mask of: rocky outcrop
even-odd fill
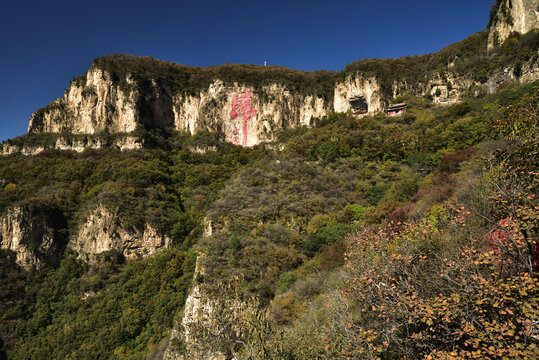
[[[200,254],[197,258],[194,277],[193,278],[193,286],[185,304],[182,318],[180,323],[176,324],[175,328],[171,330],[168,346],[164,353],[163,360],[185,360],[195,358],[201,360],[226,360],[227,358],[217,350],[213,350],[204,345],[197,342],[199,340],[193,335],[193,326],[206,326],[211,327],[211,320],[216,317],[215,310],[216,307],[215,300],[211,299],[201,288],[201,285],[197,282],[197,278],[204,275],[204,269],[201,264],[204,258],[204,254]],[[178,349],[174,344],[183,344],[182,349]]]
[[[95,138],[90,136],[83,139],[70,139],[63,137],[57,139],[53,149],[73,151],[80,153],[87,149],[99,149],[107,146],[112,148],[116,148],[122,151],[136,150],[144,148],[140,139],[134,136],[125,135],[112,140],[110,144],[108,144],[103,140],[99,138]]]
[[[518,32],[523,35],[533,29],[539,28],[539,0],[500,0],[496,5],[498,7],[492,18],[489,30],[488,45],[488,50],[500,44],[509,37],[512,32]]]
[[[28,133],[70,133],[75,134],[128,133],[140,127],[151,128],[172,128],[193,134],[201,130],[208,130],[219,134],[221,139],[243,146],[251,146],[274,139],[280,130],[310,125],[312,118],[322,117],[332,112],[344,112],[351,110],[356,114],[373,114],[382,111],[399,96],[432,96],[436,103],[442,105],[456,103],[465,95],[496,91],[496,85],[512,79],[525,82],[537,80],[537,49],[521,52],[510,57],[485,49],[486,42],[492,47],[496,36],[500,41],[514,31],[524,33],[539,26],[538,15],[538,0],[500,0],[489,29],[443,49],[438,53],[395,59],[367,59],[348,64],[341,76],[335,72],[302,72],[279,67],[262,67],[251,65],[226,65],[204,68],[198,68],[128,55],[112,55],[96,59],[86,74],[72,81],[64,96],[31,115]],[[60,143],[56,146],[63,149],[72,146],[75,151],[82,149],[82,144],[67,145]],[[31,154],[43,150],[38,148],[19,151]],[[4,147],[3,154],[16,151],[12,147]],[[529,37],[517,46],[530,46]],[[133,148],[133,144],[119,144],[119,148]]]
[[[392,85],[392,97],[395,98],[400,95],[422,96],[431,95],[435,103],[442,105],[449,105],[459,101],[468,94],[470,89],[475,87],[480,88],[484,86],[470,77],[464,76],[460,74],[452,72],[448,72],[443,74],[436,72],[429,78],[412,87],[404,80],[395,80]],[[344,81],[337,83],[335,89],[335,100],[334,107],[336,112],[344,112],[353,109],[350,99],[359,98],[364,99],[368,107],[368,114],[383,112],[391,100],[391,96],[384,96],[379,83],[375,77],[365,77],[360,74],[346,76]]]
[[[0,218],[0,238],[1,248],[15,253],[16,263],[23,267],[39,267],[47,263],[52,264],[56,263],[61,255],[65,244],[65,233],[61,230],[65,230],[65,221],[60,211],[54,207],[46,204],[28,204],[16,206],[7,210]]]
[[[32,115],[29,127],[29,133],[49,133],[70,132],[74,134],[119,133],[133,131],[139,126],[170,127],[193,134],[201,130],[207,130],[221,134],[223,140],[245,146],[251,146],[274,139],[279,130],[310,125],[313,118],[325,116],[331,112],[344,112],[351,110],[360,114],[371,114],[383,111],[392,100],[400,95],[424,96],[430,94],[437,104],[446,105],[460,101],[465,95],[483,92],[495,92],[498,85],[508,80],[530,82],[539,79],[537,57],[532,57],[525,63],[511,64],[490,74],[487,84],[476,82],[473,75],[454,71],[452,63],[444,74],[434,70],[412,86],[404,79],[397,79],[382,86],[379,77],[351,71],[342,79],[327,86],[333,86],[333,100],[292,90],[278,82],[255,87],[216,78],[205,87],[193,92],[174,91],[154,79],[134,79],[133,73],[120,78],[93,66],[83,79],[73,81],[63,98],[57,100]],[[5,144],[0,150],[0,154],[7,155],[17,152],[32,155],[51,148],[81,152],[88,147],[97,149],[106,146],[112,146],[125,150],[142,148],[142,143],[133,137],[125,136],[106,144],[97,137],[85,136],[85,140],[59,138],[53,146],[25,146],[21,147]]]
[[[517,66],[513,65],[507,66],[496,70],[489,79],[486,84],[488,93],[494,93],[505,83],[516,81],[523,83],[530,83],[539,80],[539,57],[535,57],[524,63]]]
[[[67,132],[75,134],[93,134],[101,132],[120,133],[134,131],[139,125],[164,128],[171,127],[181,131],[188,131],[193,134],[200,130],[208,130],[221,132],[225,140],[246,146],[251,146],[273,138],[276,130],[305,125],[309,125],[311,118],[323,116],[333,110],[333,103],[313,95],[301,95],[293,93],[283,85],[276,83],[263,86],[256,90],[252,87],[237,82],[229,83],[216,79],[207,87],[194,94],[179,92],[175,93],[165,86],[158,85],[156,79],[133,80],[133,75],[129,74],[123,79],[116,79],[107,71],[92,67],[82,80],[73,81],[63,97],[54,101],[46,107],[35,112],[31,117],[28,129],[29,133],[54,133]]]
[[[70,241],[68,246],[72,249],[78,252],[80,256],[85,257],[91,260],[98,254],[110,251],[115,251],[122,254],[127,259],[137,258],[151,255],[161,248],[171,246],[171,239],[164,235],[160,234],[151,226],[147,223],[142,229],[134,228],[124,228],[120,217],[117,210],[112,210],[100,204],[98,207],[91,211],[84,221],[80,224],[77,232]]]
[[[264,141],[272,140],[277,130],[300,126],[309,125],[312,117],[318,117],[326,115],[332,110],[333,106],[322,98],[311,95],[300,95],[294,94],[283,85],[275,84],[264,86],[258,91],[252,88],[235,83],[227,84],[220,80],[215,80],[209,87],[195,95],[179,94],[173,98],[174,123],[177,130],[188,131],[193,134],[200,130],[209,130],[222,133],[225,141],[231,142],[239,145],[252,146]],[[243,110],[248,113],[242,115]]]
[[[54,264],[59,260],[66,246],[78,252],[80,256],[92,260],[97,255],[104,252],[115,251],[121,254],[128,259],[153,255],[158,249],[171,246],[171,239],[161,234],[147,223],[142,229],[130,228],[124,228],[117,211],[110,210],[101,204],[89,214],[80,225],[76,234],[67,243],[66,224],[61,211],[49,202],[38,201],[34,203],[16,206],[5,211],[0,217],[0,238],[1,248],[15,253],[16,261],[22,267],[39,267],[45,263]]]
[[[170,331],[169,344],[164,354],[163,360],[185,360],[195,358],[202,360],[227,360],[219,351],[214,351],[206,347],[205,351],[201,352],[198,340],[194,335],[194,327],[199,326],[211,327],[211,320],[215,315],[215,309],[220,307],[215,302],[204,290],[199,281],[205,274],[205,265],[206,255],[200,252],[197,257],[192,283],[193,285],[185,303],[181,320],[175,324],[174,328]],[[213,232],[212,220],[207,217],[204,220],[203,238],[212,236]],[[183,344],[180,349],[174,344]]]
[[[0,144],[0,155],[5,156],[14,154],[31,155],[37,155],[45,150],[45,146],[40,146],[24,145],[22,146],[6,144]]]
[[[141,140],[134,136],[126,135],[124,136],[120,136],[115,139],[108,142],[98,137],[88,136],[71,138],[62,136],[49,144],[41,145],[37,145],[25,144],[21,146],[19,145],[13,145],[8,143],[0,144],[0,156],[6,156],[14,154],[31,155],[36,155],[46,150],[57,150],[74,151],[80,153],[87,149],[100,149],[104,147],[116,148],[122,151],[136,150],[144,148]]]
[[[136,106],[139,97],[139,93],[131,77],[127,76],[125,80],[127,86],[121,88],[118,81],[114,81],[108,72],[92,67],[86,74],[85,81],[73,81],[62,98],[56,100],[44,108],[37,111],[31,116],[28,131],[29,133],[38,132],[49,132],[53,133],[66,132],[78,134],[93,134],[104,131],[115,132],[130,132],[135,130],[137,125],[136,119],[138,114]]]
[[[511,82],[529,83],[539,80],[539,57],[532,57],[526,62],[515,64],[508,64],[502,68],[493,70],[487,81],[483,83],[477,80],[472,74],[468,74],[452,71],[451,68],[445,73],[435,72],[424,81],[418,83],[412,88],[404,81],[397,81],[392,84],[393,99],[400,95],[425,96],[430,95],[435,103],[441,106],[451,105],[463,100],[466,96],[476,96],[487,93],[491,94],[497,92],[503,84]]]
[[[424,90],[424,94],[430,94],[435,102],[440,105],[450,105],[461,101],[463,97],[469,94],[469,90],[475,87],[479,88],[483,85],[469,77],[467,77],[451,72],[449,72],[442,75],[438,73],[436,74],[428,81]]]
[[[385,109],[384,97],[380,89],[380,85],[375,77],[366,77],[360,74],[355,75],[348,75],[342,82],[338,82],[335,87],[334,100],[334,108],[335,112],[345,112],[352,109],[351,98],[358,97],[363,98],[368,106],[367,113],[374,113],[382,111]]]

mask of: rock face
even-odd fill
[[[469,89],[475,86],[480,88],[481,84],[467,77],[462,76],[448,71],[443,78],[440,74],[436,74],[427,82],[426,87],[423,91],[427,94],[430,94],[434,100],[434,102],[440,105],[448,105],[453,104],[461,100],[465,94],[467,94]]]
[[[208,348],[207,345],[199,344],[193,333],[193,326],[199,325],[203,325],[211,328],[211,319],[215,317],[215,312],[216,304],[201,288],[197,281],[197,277],[204,274],[204,268],[201,264],[204,258],[204,254],[199,254],[197,258],[195,272],[193,279],[193,286],[185,303],[182,319],[181,323],[177,324],[170,334],[169,345],[164,353],[163,360],[185,360],[193,358],[201,360],[227,360],[228,358],[218,351]],[[175,339],[186,346],[181,352],[173,345]],[[200,351],[203,347],[204,351]]]
[[[161,128],[172,127],[181,131],[188,131],[193,134],[200,130],[208,130],[220,132],[225,140],[246,146],[251,146],[272,138],[276,130],[303,125],[309,125],[311,118],[323,116],[333,110],[333,103],[315,95],[301,95],[293,93],[282,84],[271,84],[265,85],[256,90],[252,87],[235,82],[226,82],[216,78],[207,88],[200,89],[197,93],[175,92],[163,85],[159,85],[155,79],[133,80],[133,76],[128,74],[122,79],[118,79],[106,70],[92,67],[83,80],[73,81],[63,97],[54,101],[46,107],[35,112],[31,117],[28,129],[28,133],[54,133],[67,132],[75,134],[94,134],[102,132],[120,133],[134,131],[138,125]]]
[[[107,145],[106,143],[98,138],[89,137],[83,140],[75,139],[72,140],[62,137],[57,139],[54,145],[54,149],[73,151],[80,153],[88,148],[95,149],[99,149]],[[143,147],[140,139],[134,136],[123,136],[112,141],[113,142],[107,146],[124,151],[140,149]]]
[[[539,56],[538,56],[522,64],[517,68],[514,66],[507,66],[500,69],[497,69],[489,79],[486,85],[487,87],[486,91],[489,93],[493,93],[497,91],[499,87],[508,82],[519,81],[522,83],[530,83],[539,80]]]
[[[79,227],[78,232],[67,242],[66,223],[60,210],[45,203],[27,205],[20,205],[9,209],[0,216],[0,240],[1,248],[15,253],[17,263],[24,267],[39,267],[46,263],[55,264],[60,258],[66,246],[76,251],[82,256],[90,260],[102,252],[115,251],[122,254],[126,259],[137,258],[152,255],[159,249],[171,245],[171,240],[166,236],[160,234],[151,226],[147,224],[141,229],[124,229],[117,212],[108,209],[102,205],[93,210]]]
[[[20,205],[7,210],[0,218],[0,241],[2,249],[13,251],[16,256],[16,263],[23,267],[39,267],[46,263],[53,264],[57,262],[65,245],[65,236],[61,231],[65,226],[65,222],[61,213],[58,209],[44,205],[36,206]]]
[[[376,113],[384,110],[385,108],[384,98],[381,91],[380,86],[376,78],[372,77],[366,77],[360,74],[356,75],[357,76],[348,75],[344,81],[337,83],[335,87],[334,104],[334,108],[336,112],[345,112],[349,110],[353,110],[350,99],[355,98],[362,98],[366,103],[368,113]]]
[[[270,83],[256,88],[235,82],[225,82],[219,79],[213,80],[208,87],[200,90],[196,93],[173,92],[153,79],[147,80],[150,94],[142,93],[133,76],[126,75],[125,79],[113,80],[114,76],[104,70],[91,67],[83,81],[73,81],[63,97],[56,100],[48,106],[35,112],[30,119],[29,133],[50,133],[69,132],[75,134],[94,134],[102,132],[120,133],[133,131],[140,125],[149,125],[155,127],[170,127],[193,134],[203,129],[221,133],[225,141],[245,146],[251,146],[273,139],[278,130],[302,126],[309,126],[313,118],[325,116],[333,111],[342,112],[353,109],[350,98],[363,97],[368,114],[384,111],[387,102],[382,95],[377,78],[351,74],[340,82],[332,83],[334,99],[327,99],[316,95],[300,94],[279,83]],[[84,145],[68,144],[60,140],[55,148],[82,151]],[[3,154],[12,153],[18,149],[4,147]],[[40,148],[33,150],[18,150],[31,154],[44,150]],[[100,144],[92,142],[91,147],[100,148]]]
[[[328,114],[333,108],[332,104],[319,97],[308,95],[303,96],[294,94],[281,84],[274,84],[263,86],[260,91],[237,83],[227,84],[220,80],[215,80],[208,88],[195,95],[189,95],[181,94],[173,97],[174,124],[176,129],[182,131],[188,131],[193,134],[200,130],[209,130],[221,132],[225,140],[239,145],[252,146],[264,141],[272,139],[276,130],[305,125],[309,125],[312,117],[319,117]]]
[[[138,137],[126,135],[125,136],[121,136],[108,143],[97,137],[74,138],[74,139],[62,136],[55,140],[54,142],[47,145],[39,145],[35,146],[27,144],[21,146],[17,145],[12,145],[8,143],[0,144],[0,156],[6,156],[14,154],[31,155],[36,155],[46,150],[56,149],[59,150],[74,151],[80,153],[87,149],[98,149],[106,147],[116,148],[123,151],[142,149],[143,145]]]
[[[70,241],[68,246],[72,249],[76,251],[82,256],[91,259],[102,252],[115,251],[121,253],[125,258],[129,259],[147,256],[154,254],[160,248],[171,246],[171,240],[167,236],[161,235],[152,227],[147,223],[143,229],[124,229],[117,211],[111,210],[102,205],[100,205],[91,212],[80,226],[76,234]]]
[[[399,96],[432,96],[436,103],[443,105],[455,103],[466,95],[495,91],[498,85],[509,80],[528,82],[539,79],[536,48],[531,49],[529,56],[518,55],[508,60],[512,64],[498,63],[496,59],[505,59],[494,52],[488,53],[485,47],[505,39],[513,31],[524,33],[539,26],[539,0],[499,0],[489,29],[474,35],[437,53],[394,59],[367,59],[348,64],[341,75],[335,72],[302,72],[279,67],[263,67],[251,65],[223,65],[218,67],[196,68],[152,59],[126,55],[112,55],[96,59],[86,74],[72,81],[64,96],[31,115],[28,133],[69,133],[73,134],[128,133],[140,127],[153,128],[172,128],[193,134],[203,129],[218,133],[223,140],[244,146],[250,146],[275,139],[279,130],[310,125],[312,118],[325,116],[332,112],[344,112],[350,110],[359,115],[381,112]],[[83,145],[60,143],[55,148],[81,150]],[[44,149],[20,149],[22,153],[34,154]],[[127,149],[138,146],[132,142],[115,146]],[[0,151],[7,155],[16,149],[4,146]],[[477,54],[477,48],[484,49]]]
[[[113,81],[110,74],[94,67],[86,73],[84,84],[74,81],[68,89],[63,97],[54,101],[46,107],[37,111],[31,116],[29,125],[28,132],[50,132],[54,133],[67,132],[78,134],[92,134],[104,131],[117,132],[130,132],[136,129],[137,110],[135,105],[139,95],[132,79],[128,76],[125,80],[128,85],[127,90],[121,88],[117,81]]]
[[[45,146],[34,146],[24,145],[22,146],[6,144],[2,144],[0,147],[0,155],[5,156],[14,154],[31,155],[37,155],[45,150]]]
[[[524,34],[533,29],[539,28],[539,0],[502,0],[497,4],[498,8],[490,25],[488,43],[488,48],[490,49],[502,43],[514,31]]]

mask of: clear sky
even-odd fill
[[[301,70],[342,70],[346,64],[359,59],[396,57],[434,52],[485,28],[488,21],[490,7],[494,0],[377,0],[332,1],[324,0],[297,1],[291,0],[170,1],[156,0],[106,1],[2,0],[0,10],[0,141],[26,133],[30,115],[35,110],[62,96],[71,79],[85,72],[94,58],[113,53],[125,53],[146,56],[193,66],[219,65],[227,62],[238,63],[279,65]]]

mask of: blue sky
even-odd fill
[[[227,62],[257,64],[279,65],[301,70],[342,70],[346,64],[359,59],[396,57],[434,52],[485,28],[493,0],[458,0],[434,1],[430,0],[280,1],[235,1],[181,1],[137,1],[101,1],[54,1],[2,0],[0,15],[0,141],[26,133],[30,114],[63,94],[71,79],[85,72],[94,58],[113,53],[126,53],[144,56],[149,55],[159,59],[195,66],[219,65]]]

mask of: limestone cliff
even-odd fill
[[[425,86],[422,90],[424,94],[429,94],[433,99],[435,103],[442,105],[448,105],[453,104],[461,100],[465,95],[469,93],[468,90],[474,87],[480,88],[483,85],[471,77],[463,76],[457,73],[451,72],[447,72],[443,76],[438,73],[434,74],[427,82]]]
[[[353,103],[350,102],[350,99],[359,99],[358,102],[363,102],[366,107],[366,113],[374,113],[382,111],[385,109],[384,97],[381,91],[379,81],[373,76],[368,77],[361,74],[354,75],[350,74],[342,81],[337,83],[335,87],[334,104],[334,108],[336,112],[344,112],[349,110],[353,110]]]
[[[35,144],[30,143],[32,142],[14,143],[8,141],[0,145],[0,156],[6,156],[14,154],[31,155],[36,155],[46,150],[50,150],[55,149],[59,150],[74,151],[80,153],[87,149],[100,149],[105,147],[118,149],[122,151],[135,150],[143,148],[143,142],[138,138],[134,136],[125,134],[120,134],[116,138],[108,140],[95,136],[70,136],[65,135]]]
[[[493,93],[497,91],[501,85],[508,82],[517,81],[524,83],[530,83],[539,80],[539,54],[536,54],[536,56],[531,58],[527,61],[516,65],[512,64],[498,68],[493,73],[489,78],[486,84],[486,91],[489,93]]]
[[[300,72],[284,68],[270,69],[252,66],[245,68],[241,66],[219,68],[215,74],[212,69],[192,68],[151,59],[127,56],[112,57],[104,59],[97,59],[86,74],[72,81],[64,96],[54,101],[46,107],[35,112],[31,117],[28,133],[52,133],[95,134],[103,132],[124,133],[133,131],[140,126],[150,128],[173,128],[194,133],[200,130],[208,130],[221,133],[224,140],[250,146],[273,138],[275,130],[309,124],[311,118],[323,116],[333,110],[332,90],[336,72]],[[138,62],[147,67],[142,71],[132,64]],[[310,91],[308,87],[315,85],[321,88]],[[330,84],[323,93],[322,87],[325,83]],[[264,71],[272,72],[264,79]]]
[[[258,91],[254,89],[236,82],[228,85],[218,78],[207,88],[194,95],[179,94],[173,98],[174,125],[177,130],[188,131],[193,134],[200,130],[210,130],[220,132],[225,136],[223,140],[247,146],[252,146],[264,141],[271,140],[275,134],[275,130],[304,125],[309,125],[312,117],[324,116],[332,110],[332,104],[322,98],[311,95],[301,96],[293,93],[283,85],[276,83],[262,86]]]
[[[318,85],[331,93],[322,96],[314,92],[310,94],[302,89],[283,82],[262,80],[260,86],[212,77],[206,86],[199,85],[195,90],[186,91],[183,87],[175,88],[159,79],[159,75],[149,75],[157,78],[140,78],[129,72],[118,74],[93,66],[83,78],[73,81],[63,98],[55,100],[52,104],[32,115],[29,127],[29,133],[47,133],[70,132],[76,134],[94,134],[103,132],[120,133],[136,130],[137,126],[170,127],[193,134],[201,130],[209,130],[221,134],[223,140],[245,146],[251,146],[274,139],[279,130],[310,125],[312,118],[323,117],[333,111],[342,112],[350,110],[361,114],[382,112],[394,96],[401,95],[424,95],[441,91],[441,95],[434,98],[439,104],[457,102],[475,81],[455,74],[442,79],[437,73],[422,82],[421,86],[415,86],[397,78],[392,82],[393,94],[386,93],[379,80],[380,74],[367,75],[360,72],[348,72],[340,81],[333,77],[321,79]],[[86,147],[99,148],[103,146],[99,141],[89,141],[86,145],[59,139],[53,148],[81,151]],[[4,146],[1,153],[8,154],[18,151],[29,154],[34,154],[43,151],[45,147],[29,149]],[[141,147],[132,139],[126,139],[128,144],[108,144],[125,150]],[[453,88],[448,88],[448,82],[452,84]]]
[[[185,303],[182,319],[180,323],[176,324],[175,328],[171,331],[169,345],[164,354],[163,360],[185,360],[189,358],[188,354],[196,354],[196,358],[202,360],[225,360],[226,358],[220,354],[208,349],[202,353],[195,350],[195,343],[197,339],[193,337],[193,331],[192,327],[197,324],[207,324],[206,319],[215,316],[214,311],[214,307],[209,297],[201,292],[201,288],[197,281],[197,277],[202,276],[203,270],[201,263],[202,257],[198,255],[193,282],[193,286]],[[175,343],[185,344],[185,349],[178,349]]]
[[[533,29],[539,28],[539,0],[498,0],[492,10],[489,27],[488,48],[490,49],[502,43],[513,32],[518,32],[523,35]]]
[[[539,26],[538,13],[538,0],[500,0],[495,7],[489,29],[473,35],[436,53],[392,59],[372,59],[360,60],[347,65],[341,74],[331,71],[303,72],[276,66],[270,67],[228,64],[205,68],[191,67],[143,57],[124,55],[112,55],[95,59],[87,73],[73,80],[63,96],[31,115],[28,133],[69,133],[73,134],[128,133],[140,128],[171,128],[193,134],[201,130],[207,130],[219,134],[221,139],[243,146],[251,146],[274,139],[279,130],[309,125],[312,118],[325,116],[333,111],[340,112],[350,110],[359,115],[381,112],[399,96],[430,96],[439,105],[453,104],[466,96],[496,91],[499,85],[507,81],[531,82],[539,79],[538,66],[537,32],[528,32]],[[501,47],[487,51],[487,45],[491,48],[495,37],[502,39],[514,32],[528,33]],[[72,148],[77,151],[83,146],[58,143],[55,148]],[[33,154],[46,148],[24,149],[20,152]],[[15,148],[1,149],[4,154],[15,152]]]
[[[16,261],[20,266],[27,267],[39,267],[47,263],[52,264],[56,263],[62,254],[65,243],[65,222],[61,213],[58,209],[45,203],[30,203],[32,204],[19,205],[5,211],[0,217],[0,238],[1,248],[15,253]]]
[[[142,228],[124,228],[120,217],[117,211],[109,209],[103,205],[100,205],[89,213],[79,226],[78,230],[69,242],[68,247],[78,252],[80,256],[91,259],[98,254],[109,251],[115,251],[120,253],[127,259],[152,255],[160,248],[171,246],[171,240],[167,236],[159,234],[153,227],[147,224]]]
[[[252,316],[252,309],[247,302],[230,293],[230,285],[234,283],[235,279],[229,279],[230,284],[224,283],[216,289],[220,294],[216,296],[215,289],[211,291],[206,287],[198,282],[198,278],[203,278],[205,255],[200,253],[197,258],[196,267],[193,282],[193,286],[185,303],[183,314],[181,321],[176,323],[175,327],[171,330],[168,345],[163,355],[163,360],[185,360],[189,359],[210,360],[235,360],[234,351],[227,350],[227,356],[223,352],[222,343],[241,345],[246,346],[239,338],[239,334],[246,330],[242,325]]]
[[[0,217],[0,240],[1,248],[15,253],[16,262],[22,267],[39,267],[46,263],[55,264],[62,254],[65,247],[77,251],[81,257],[91,260],[97,255],[104,252],[115,251],[121,254],[127,259],[148,256],[154,254],[158,249],[171,246],[171,239],[161,234],[149,224],[145,224],[143,228],[125,228],[117,211],[111,210],[101,204],[88,214],[81,222],[76,233],[68,239],[65,220],[60,210],[49,202],[38,199],[34,202],[30,202],[7,209]]]
[[[429,97],[437,104],[442,106],[454,104],[466,97],[496,92],[502,84],[510,82],[528,83],[539,80],[539,53],[537,48],[516,45],[514,51],[529,55],[519,57],[514,55],[508,56],[507,49],[498,49],[489,56],[485,53],[471,59],[463,59],[458,56],[458,46],[446,48],[439,53],[399,59],[371,60],[364,60],[347,65],[345,80],[336,83],[334,99],[334,111],[353,110],[353,100],[361,99],[368,108],[368,113],[376,113],[384,110],[388,104],[401,96]],[[474,47],[483,47],[486,43],[486,32],[469,37],[466,41],[475,43]],[[444,58],[448,65],[433,69],[427,64],[438,62]],[[527,39],[539,37],[537,33],[529,33]],[[472,47],[463,41],[462,47]],[[516,37],[517,45],[520,40]],[[400,67],[401,71],[394,71]]]
[[[126,76],[125,80],[127,84],[125,88],[120,87],[118,81],[113,81],[109,73],[97,68],[91,68],[85,75],[83,81],[73,81],[63,97],[54,101],[46,107],[37,111],[31,116],[28,129],[28,133],[39,132],[50,132],[54,133],[65,132],[80,134],[92,134],[105,131],[116,132],[130,132],[135,130],[137,124],[135,120],[137,113],[136,104],[139,94],[131,77]]]

